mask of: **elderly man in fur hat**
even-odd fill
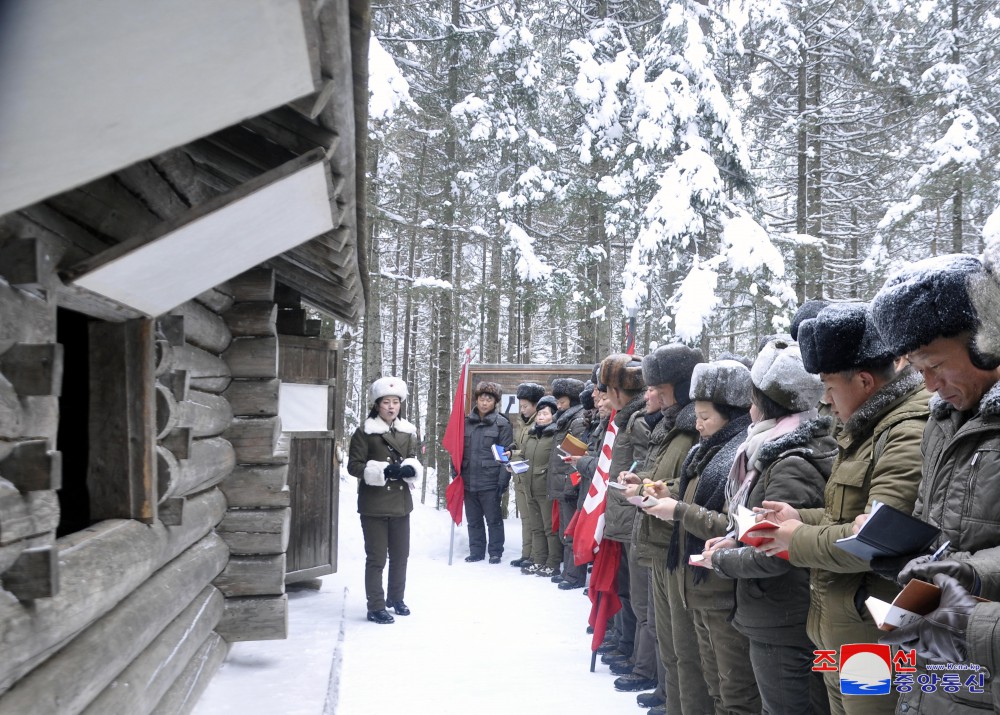
[[[462,473],[464,483],[465,513],[468,524],[470,553],[465,562],[483,561],[488,550],[490,564],[499,564],[502,557],[505,537],[501,508],[501,495],[509,486],[511,475],[500,462],[494,459],[493,446],[498,445],[510,454],[515,447],[511,424],[498,410],[502,396],[502,387],[497,383],[482,381],[477,384],[473,395],[475,404],[466,419]]]
[[[775,511],[770,520],[780,523],[780,528],[766,533],[774,538],[759,549],[771,556],[787,549],[792,565],[812,568],[807,633],[818,649],[838,651],[846,643],[876,643],[881,633],[858,599],[870,595],[890,602],[898,592],[898,586],[877,576],[867,562],[835,546],[836,539],[851,535],[855,518],[869,509],[874,499],[906,512],[911,511],[920,479],[921,461],[920,441],[928,415],[927,404],[929,396],[919,375],[909,366],[897,373],[894,364],[895,350],[879,336],[865,303],[833,304],[799,326],[798,337],[803,364],[808,372],[820,375],[833,410],[844,426],[837,438],[839,452],[825,490],[823,508],[795,509],[785,502],[763,501],[763,508]],[[891,713],[895,710],[896,695],[842,695],[838,672],[826,672],[826,684],[832,713]]]
[[[929,555],[913,559],[897,576],[902,585],[914,577],[949,587],[953,578],[974,593],[980,585],[979,566],[996,564],[996,549],[1000,544],[1000,421],[1000,357],[980,351],[973,339],[981,320],[970,295],[970,285],[988,287],[983,265],[976,257],[958,254],[926,259],[906,267],[889,278],[872,302],[872,314],[881,335],[896,353],[906,355],[911,365],[923,375],[928,389],[936,392],[923,440],[923,473],[913,515],[942,529],[935,546],[950,541],[950,557],[933,562]],[[914,692],[900,694],[899,710],[926,713],[988,712],[994,709],[989,690],[977,694],[964,688],[953,694],[938,688],[932,693],[914,687]],[[890,641],[912,648],[911,633],[893,633]],[[922,672],[926,650],[918,652],[918,673]]]
[[[529,381],[518,385],[516,393],[518,404],[518,417],[513,420],[512,425],[515,447],[511,459],[516,460],[523,459],[523,449],[526,437],[534,425],[537,403],[545,394],[544,386]],[[522,552],[520,557],[509,562],[512,567],[523,567],[531,564],[532,529],[528,514],[528,497],[524,490],[524,479],[522,475],[513,475],[515,490],[516,506],[521,520],[522,530]]]

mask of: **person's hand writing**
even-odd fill
[[[719,551],[725,549],[736,548],[740,545],[734,538],[728,537],[716,537],[706,541],[705,548],[702,554],[707,563],[711,564],[714,554]]]
[[[634,485],[638,485],[642,483],[642,481],[638,476],[638,475],[632,472],[622,471],[619,475],[618,480],[620,483]]]
[[[657,504],[653,506],[644,509],[645,512],[666,521],[673,521],[677,500],[670,497],[664,498],[660,498]]]
[[[794,532],[804,524],[796,519],[791,519],[780,522],[779,529],[759,530],[754,532],[754,534],[771,540],[766,542],[755,548],[759,552],[769,556],[775,556],[780,552],[788,550]]]
[[[757,515],[757,521],[769,520],[775,523],[780,523],[790,520],[799,520],[799,515],[796,509],[788,504],[783,502],[771,501],[763,501],[761,507],[754,507],[753,510]]]
[[[670,497],[669,488],[661,481],[646,481],[643,485],[643,493],[648,494],[659,499]]]
[[[623,492],[624,496],[627,498],[632,497],[640,495],[639,494],[640,485],[636,484],[629,484]]]

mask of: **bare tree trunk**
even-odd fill
[[[369,212],[373,217],[367,221],[367,229],[368,264],[370,272],[370,290],[365,312],[362,359],[362,391],[382,374],[382,352],[383,344],[380,314],[382,293],[381,264],[379,256],[379,247],[375,238],[377,221],[374,216],[374,212]],[[377,176],[379,159],[377,145],[373,143],[371,151],[370,171],[372,176]],[[378,195],[376,189],[371,197],[373,205],[377,205]]]
[[[797,135],[796,203],[796,232],[803,236],[807,230],[808,202],[807,192],[808,186],[808,134],[806,117],[807,105],[807,71],[808,55],[804,45],[800,49],[797,73],[797,110],[798,114]],[[795,250],[795,291],[797,300],[800,305],[806,300],[807,256],[807,248],[799,243]]]
[[[490,265],[488,277],[485,273],[482,288],[486,305],[483,349],[484,353],[483,358],[484,362],[499,363],[501,353],[499,287],[508,284],[503,280],[502,265],[502,255],[503,249],[500,241],[494,241],[489,248],[489,261]],[[486,263],[486,258],[484,254],[484,271]]]

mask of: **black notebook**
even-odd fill
[[[875,557],[898,556],[909,554],[918,554],[926,552],[940,532],[940,529],[881,502],[876,502],[868,519],[857,534],[837,540],[835,544],[840,548],[868,561]]]

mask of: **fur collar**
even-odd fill
[[[566,430],[573,419],[575,419],[577,415],[583,411],[582,405],[577,404],[571,406],[556,417],[552,424],[556,426],[558,430]]]
[[[832,417],[819,417],[800,424],[798,428],[791,432],[781,436],[774,440],[765,442],[761,445],[757,453],[756,464],[758,471],[762,472],[782,455],[793,450],[800,450],[803,454],[812,455],[813,449],[807,446],[815,439],[829,435],[833,422]]]
[[[979,413],[986,418],[990,418],[1000,416],[1000,381],[998,381],[982,397],[978,406]],[[953,405],[941,399],[936,392],[931,398],[929,406],[933,418],[937,420],[949,419],[955,409]]]
[[[659,420],[651,432],[649,440],[651,445],[658,445],[663,444],[674,429],[688,433],[696,433],[696,421],[693,402],[689,402],[683,407],[676,403],[671,407],[661,411],[663,418]]]
[[[643,393],[639,393],[628,402],[615,416],[615,422],[620,431],[625,428],[632,415],[645,407],[645,401]]]
[[[364,425],[364,430],[365,434],[384,434],[390,432],[390,425],[386,424],[381,418],[376,417],[372,418],[366,418]],[[397,417],[391,426],[398,432],[410,434],[416,434],[416,427],[404,418]]]
[[[864,403],[858,409],[845,424],[843,430],[845,434],[849,435],[853,438],[869,431],[892,405],[921,385],[923,381],[923,377],[908,365],[892,380],[875,393]]]

